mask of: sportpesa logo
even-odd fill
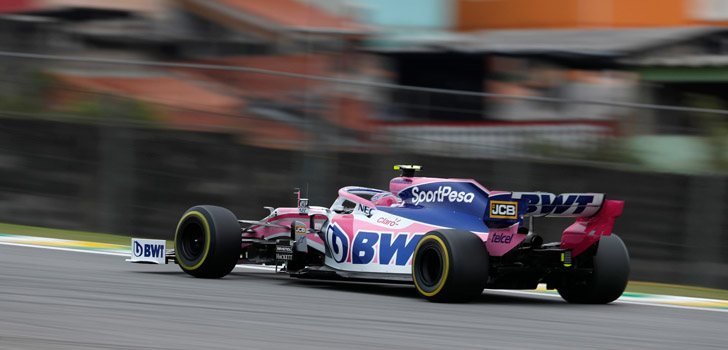
[[[448,186],[439,186],[435,191],[422,191],[417,187],[412,188],[412,203],[416,205],[423,203],[445,202],[456,203],[472,203],[475,197],[475,194],[471,192],[459,191],[453,191],[452,187]]]

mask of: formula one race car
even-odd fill
[[[131,261],[165,263],[173,260],[189,275],[204,278],[219,278],[229,274],[236,264],[267,264],[280,266],[282,271],[299,278],[318,278],[413,283],[418,293],[429,301],[468,301],[482,294],[483,289],[535,289],[540,282],[557,291],[566,301],[574,303],[608,303],[617,299],[625,290],[629,273],[629,256],[623,241],[612,233],[614,222],[623,210],[623,201],[606,200],[604,194],[586,193],[505,192],[489,190],[472,179],[415,177],[420,166],[399,165],[402,175],[391,180],[388,191],[355,186],[341,188],[331,208],[312,206],[298,194],[298,207],[269,209],[270,214],[261,220],[238,220],[230,210],[214,206],[194,206],[184,213],[176,229],[175,250],[164,253],[164,241],[133,240]],[[563,232],[560,242],[544,243],[542,238],[533,232],[526,219],[545,217],[575,217],[576,221]]]

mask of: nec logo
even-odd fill
[[[165,249],[164,245],[158,244],[141,244],[134,240],[134,248],[133,253],[135,257],[151,257],[158,258],[163,257],[165,253]]]
[[[362,213],[368,217],[370,217],[372,216],[373,208],[361,204],[357,204],[357,211]]]
[[[490,201],[490,209],[489,213],[491,218],[500,219],[518,219],[518,203],[509,201]]]

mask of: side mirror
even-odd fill
[[[309,203],[307,198],[300,198],[298,202],[298,206],[299,214],[308,214],[309,210]]]

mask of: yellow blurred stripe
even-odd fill
[[[30,240],[24,240],[14,240],[15,243],[44,246],[63,247],[89,248],[100,249],[116,249],[125,248],[125,246],[112,244],[92,242],[80,241],[51,240],[40,240],[36,239]]]
[[[675,301],[669,300],[667,301],[662,301],[661,303],[673,305],[693,307],[712,308],[728,308],[728,301],[690,301],[692,300],[680,301],[681,300]]]

